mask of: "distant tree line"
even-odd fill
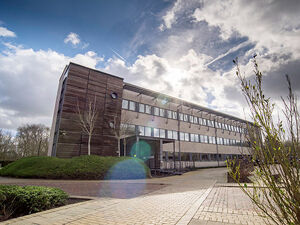
[[[28,124],[18,127],[16,135],[14,136],[9,132],[7,132],[0,128],[0,161],[12,161],[22,157],[35,156],[43,156],[47,155],[49,136],[50,132],[49,128],[44,125],[40,124]]]

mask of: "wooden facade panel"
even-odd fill
[[[121,100],[123,85],[123,80],[106,74],[72,64],[70,64],[69,75],[65,93],[60,122],[60,134],[65,134],[59,136],[57,147],[57,156],[62,157],[71,157],[84,154],[87,154],[88,137],[81,129],[79,122],[77,111],[77,103],[78,103],[81,111],[87,110],[89,101],[93,102],[96,96],[96,105],[98,112],[98,118],[95,124],[94,134],[91,140],[91,150],[92,154],[109,156],[116,155],[118,143],[114,135],[113,129],[109,125],[109,121],[114,122],[114,116],[121,117]],[[119,99],[112,99],[111,94],[113,92],[117,93]],[[116,121],[119,123],[120,119]]]

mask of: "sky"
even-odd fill
[[[264,75],[264,90],[279,106],[280,96],[287,96],[287,88],[284,75],[289,73],[295,93],[300,94],[300,0],[256,0],[252,1],[242,0],[127,0],[90,0],[82,1],[76,0],[52,1],[26,0],[0,0],[0,128],[15,131],[19,126],[29,123],[40,123],[51,126],[59,78],[66,64],[73,62],[123,77],[127,82],[187,100],[209,108],[243,118],[248,118],[248,107],[240,88],[240,84],[235,74],[236,69],[232,61],[238,56],[241,70],[247,78],[253,77],[253,64],[252,57],[256,54],[260,68]]]

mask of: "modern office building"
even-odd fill
[[[91,154],[106,156],[131,156],[141,158],[152,168],[171,168],[224,166],[226,158],[238,157],[243,154],[249,154],[249,149],[247,139],[247,128],[250,123],[242,119],[206,108],[202,106],[134,85],[124,82],[123,78],[115,76],[79,65],[71,63],[65,68],[60,79],[52,124],[48,155],[60,157],[72,157],[87,154],[87,145],[88,137],[80,127],[78,111],[87,113],[90,102],[95,103],[98,114],[94,132],[91,142]]]

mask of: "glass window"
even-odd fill
[[[128,109],[128,100],[123,99],[122,102],[122,108],[124,109]]]
[[[151,136],[151,127],[145,127],[145,136]]]
[[[203,135],[199,135],[200,139],[200,143],[203,143],[204,141]]]
[[[190,120],[188,120],[192,123],[194,123],[194,118],[191,114],[189,117]]]
[[[173,134],[174,133],[170,130],[168,130],[167,133],[167,138],[172,139],[173,137],[172,133]]]
[[[200,125],[203,125],[202,117],[201,119],[199,116],[198,120]]]
[[[129,110],[134,111],[135,111],[136,107],[135,109],[136,106],[136,103],[132,101],[130,101],[129,104]]]
[[[211,123],[210,122],[212,121],[208,120],[207,121],[207,126],[211,126]]]
[[[212,120],[211,122],[211,126],[214,127],[215,127],[215,121]]]
[[[139,106],[139,112],[144,113],[145,111],[145,105],[140,103]]]
[[[197,124],[198,124],[198,119],[195,115],[194,119],[194,123]]]
[[[184,114],[184,121],[187,122],[188,120],[188,115],[186,114]]]
[[[154,115],[159,116],[159,108],[158,107],[154,107]]]
[[[154,137],[159,137],[159,129],[157,128],[152,129],[154,130]]]
[[[179,113],[179,120],[183,120],[183,114],[181,113]]]
[[[160,129],[160,138],[165,138],[165,129]]]
[[[197,134],[195,134],[195,142],[199,142],[199,135]]]
[[[141,126],[139,126],[139,135],[144,136],[145,134],[145,127]]]
[[[195,134],[190,134],[191,143],[192,142],[196,141],[195,140]]]
[[[172,119],[172,111],[168,110],[167,111],[167,117],[171,119]]]
[[[185,140],[185,137],[183,132],[180,132],[180,140],[183,141]]]
[[[160,109],[160,115],[161,117],[165,117],[165,110],[164,109]]]
[[[229,125],[225,124],[225,129],[228,130],[228,126]]]
[[[212,138],[213,137],[209,136],[209,143],[212,143]]]
[[[173,131],[173,139],[178,140],[178,132],[177,131]]]
[[[204,135],[204,143],[208,143],[208,136]]]
[[[185,141],[189,141],[189,133],[185,133]]]
[[[207,122],[207,120],[203,118],[202,121],[204,126],[205,125],[206,127],[207,123],[206,120]]]
[[[151,114],[151,106],[147,105],[145,105],[145,111],[147,114]]]
[[[177,112],[174,112],[173,110],[173,119],[177,119]]]

